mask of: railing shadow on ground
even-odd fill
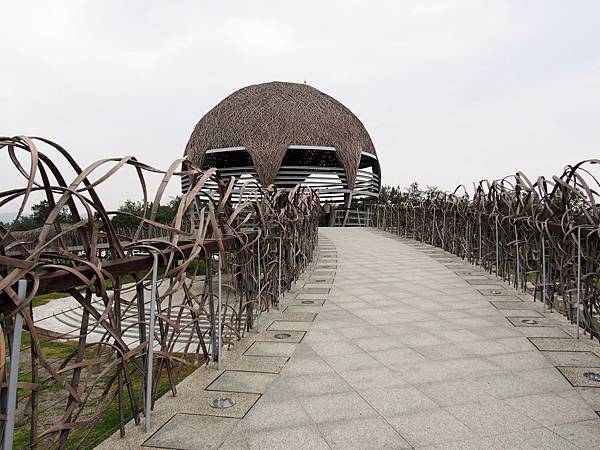
[[[310,262],[317,242],[319,194],[308,189],[251,189],[251,194],[234,202],[229,198],[234,180],[221,181],[215,168],[202,172],[188,160],[177,160],[164,172],[129,157],[103,159],[82,169],[64,148],[43,138],[0,138],[0,148],[25,180],[23,187],[0,193],[0,206],[18,210],[20,215],[29,208],[33,194],[42,194],[52,209],[44,226],[34,232],[18,234],[9,227],[0,227],[0,285],[2,338],[0,348],[1,406],[4,448],[48,447],[91,447],[118,428],[123,436],[128,420],[149,425],[154,401],[165,392],[177,393],[177,383],[192,370],[223,358],[222,348],[233,345],[257,324],[262,313],[279,304],[282,296]],[[126,232],[114,230],[110,218],[118,213],[105,210],[97,188],[109,184],[114,174],[128,171],[142,189],[145,207],[137,228]],[[69,296],[78,311],[77,326],[67,329],[45,329],[37,324],[35,304],[40,295],[60,292]],[[181,200],[175,219],[169,225],[156,221],[157,208],[169,183],[178,181],[185,175],[191,184]],[[149,195],[146,177],[157,173],[162,179],[153,197]],[[205,188],[208,180],[219,187],[216,195]],[[66,168],[73,173],[73,180],[65,179]],[[102,246],[106,258],[101,259],[98,250]],[[199,194],[209,199],[199,203]],[[186,171],[178,171],[184,162]]]

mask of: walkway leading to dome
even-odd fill
[[[115,435],[100,448],[150,447],[173,448],[422,448],[596,448],[600,439],[600,383],[584,377],[584,373],[600,372],[600,345],[585,338],[576,341],[573,326],[561,315],[544,311],[542,305],[455,257],[427,245],[360,228],[321,228],[318,261],[286,298],[286,308],[263,316],[260,333],[252,333],[225,355],[221,369],[199,369],[178,386],[178,397],[165,396],[156,402],[153,435],[131,425],[124,440]],[[212,408],[210,403],[217,398],[230,398],[236,405],[223,409]]]

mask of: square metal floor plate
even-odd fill
[[[313,276],[322,277],[332,277],[335,275],[336,271],[335,269],[325,269],[321,270],[317,269],[312,274]]]
[[[476,286],[491,286],[491,289],[495,290],[496,289],[505,289],[499,285],[497,280],[490,279],[485,277],[481,277],[479,278],[469,278],[465,279],[466,282],[471,285]]]
[[[556,367],[574,387],[583,387],[600,388],[600,381],[593,381],[585,377],[584,374],[590,372],[596,373],[600,373],[600,367]]]
[[[192,414],[178,413],[169,420],[148,439],[141,445],[144,447],[159,448],[182,449],[218,448],[240,423],[239,419]],[[210,430],[210,432],[203,432],[203,430]]]
[[[538,350],[543,351],[580,351],[578,352],[592,351],[590,344],[582,340],[578,340],[571,338],[558,338],[536,337],[532,337],[528,339]]]
[[[325,303],[325,299],[295,299],[294,301],[290,303],[290,305],[301,306],[321,306]]]
[[[279,342],[254,342],[244,353],[244,355],[255,356],[259,356],[290,357],[296,349],[297,344],[293,343]]]
[[[233,367],[237,370],[248,371],[253,371],[275,373],[280,373],[280,372],[289,359],[288,357],[258,356],[242,355],[236,359]]]
[[[495,286],[492,288],[482,289],[478,289],[478,291],[481,295],[488,296],[515,296],[514,292],[507,291],[505,287],[501,286]]]
[[[216,391],[235,392],[263,394],[268,386],[274,381],[277,376],[276,374],[260,372],[239,371],[235,370],[226,370],[205,389],[209,391]]]
[[[288,311],[286,307],[281,316],[281,320],[285,321],[308,322],[312,322],[316,317],[317,313],[310,311],[293,311],[295,310]],[[317,303],[315,304],[310,304],[307,306],[321,306]],[[316,300],[314,301],[318,302],[321,300]]]
[[[520,301],[490,301],[491,304],[496,308],[500,310],[531,310],[536,311],[532,303]]]
[[[302,331],[289,331],[283,332],[275,330],[264,330],[254,339],[258,342],[281,342],[296,343],[300,343],[306,333]]]
[[[546,352],[541,352],[557,366],[576,367],[593,367],[600,368],[600,357],[592,352],[585,352],[575,351],[571,352],[559,351],[550,351]]]
[[[300,292],[300,293],[305,294],[327,294],[330,292],[330,288],[326,287],[303,287]]]
[[[460,277],[476,276],[480,275],[480,272],[470,269],[466,268],[464,269],[454,270],[453,272],[457,275],[462,276]]]
[[[540,317],[536,318],[532,317],[516,316],[508,317],[507,316],[507,320],[512,323],[516,327],[554,327],[558,324],[554,321],[544,317]]]

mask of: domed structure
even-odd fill
[[[202,168],[217,167],[223,178],[237,176],[239,185],[253,179],[263,186],[273,185],[290,188],[298,184],[318,189],[322,200],[348,203],[353,198],[378,197],[380,185],[380,168],[374,146],[366,129],[357,117],[346,107],[331,97],[308,85],[284,82],[272,82],[244,87],[228,96],[207,113],[197,124],[186,147],[186,156]],[[187,186],[184,179],[184,191]]]

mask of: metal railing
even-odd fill
[[[185,175],[194,181],[182,198],[177,215],[171,224],[157,223],[154,211],[144,211],[139,228],[130,233],[130,241],[123,241],[110,222],[110,214],[104,207],[95,187],[108,181],[114,173],[131,168],[145,191],[147,173],[160,173],[163,178],[151,203],[158,206],[167,183],[184,175],[173,166],[162,172],[128,157],[105,160],[81,169],[63,148],[47,140],[19,137],[0,139],[0,147],[26,178],[25,187],[0,193],[0,206],[17,204],[16,210],[25,211],[31,192],[42,191],[52,209],[45,226],[32,235],[29,243],[18,240],[11,228],[0,228],[0,326],[9,351],[0,346],[0,361],[8,360],[8,372],[0,365],[2,384],[2,427],[4,448],[41,446],[63,448],[94,444],[92,431],[105,419],[104,412],[116,409],[121,436],[130,417],[138,424],[144,416],[146,429],[150,429],[155,399],[167,390],[176,395],[178,381],[197,367],[221,361],[224,351],[257,325],[262,313],[280,304],[283,295],[311,261],[316,242],[320,206],[318,195],[309,189],[261,190],[258,196],[231,203],[227,187],[214,176],[214,169],[202,173],[188,161]],[[72,308],[54,315],[60,323],[55,326],[42,325],[50,320],[35,320],[39,309],[53,306],[41,295],[61,293]],[[219,200],[199,205],[195,198],[209,179],[219,187]],[[56,162],[60,159],[76,173],[73,180],[68,183]],[[101,242],[107,249],[107,259],[101,261],[96,250]],[[69,211],[69,223],[61,223],[63,208]],[[93,181],[92,176],[107,164],[111,166]],[[49,152],[40,152],[39,145],[49,146]],[[73,244],[82,250],[71,251]]]
[[[415,239],[447,251],[483,268],[522,290],[530,289],[536,300],[542,301],[545,307],[557,310],[565,315],[575,325],[577,338],[582,328],[593,338],[600,339],[600,209],[598,205],[598,177],[591,176],[592,170],[599,161],[593,160],[569,166],[561,176],[556,176],[550,181],[540,177],[536,183],[531,183],[520,173],[514,179],[480,183],[472,199],[465,195],[435,193],[413,200],[406,198],[399,204],[370,205],[373,226],[405,238]]]
[[[349,208],[347,209],[337,209],[333,211],[334,216],[332,225],[335,227],[367,227],[371,226],[372,214],[371,210],[356,208]]]

